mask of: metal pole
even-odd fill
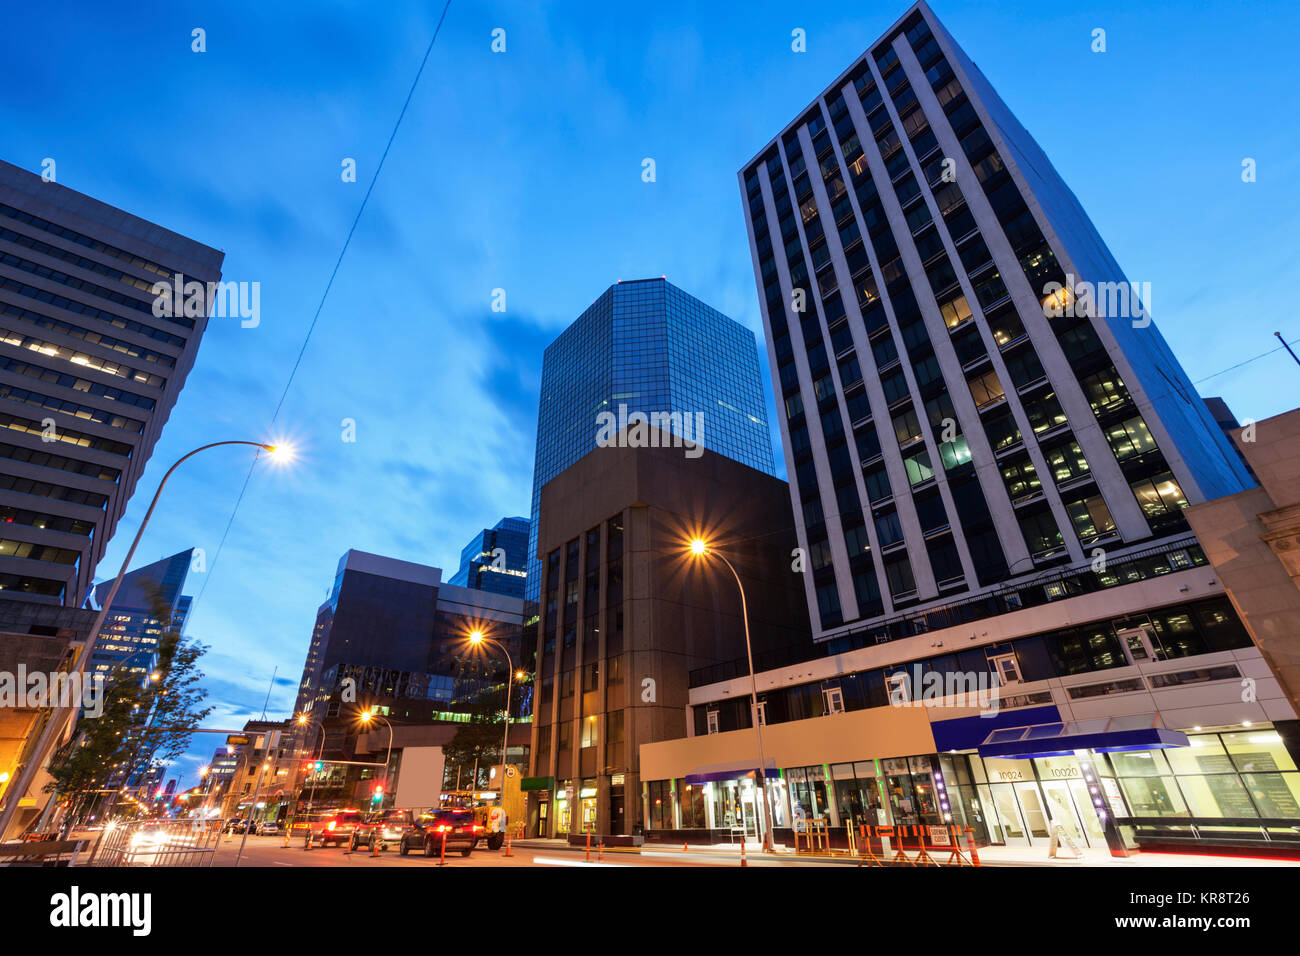
[[[232,440],[206,444],[189,452],[172,464],[162,479],[92,627],[87,640],[77,654],[69,679],[86,671],[99,635],[118,590],[168,479],[180,464],[200,452],[210,448],[226,445],[248,445],[271,451],[274,446],[252,441]],[[42,731],[35,748],[14,782],[6,791],[4,808],[0,815],[0,840],[4,839],[21,800],[33,783],[36,773],[45,765],[56,741],[69,721],[75,726],[77,707],[60,707],[53,710]]]
[[[766,771],[764,749],[762,739],[762,724],[759,711],[748,621],[746,596],[741,580],[735,569],[725,556],[715,551],[709,552],[716,554],[733,574],[739,590],[742,604],[742,613],[751,687],[751,700],[757,740],[759,763],[758,771],[761,794],[764,810],[765,830],[762,846],[764,852],[774,852],[773,829],[773,821],[766,779]]]
[[[1275,332],[1274,334],[1278,339],[1286,350],[1296,362],[1300,366],[1300,359],[1285,340],[1280,332]]]

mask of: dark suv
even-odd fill
[[[407,855],[413,850],[422,848],[425,856],[441,856],[444,851],[444,843],[447,850],[459,849],[462,856],[468,857],[485,833],[484,828],[476,821],[473,813],[468,810],[440,810],[433,812],[420,814],[403,833],[399,842],[399,850],[402,855]]]
[[[414,826],[415,811],[403,809],[389,809],[368,814],[363,821],[355,826],[351,840],[353,850],[365,849],[373,852],[377,844],[381,850],[387,850],[390,845],[397,844],[405,833]]]

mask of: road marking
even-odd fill
[[[593,862],[547,857],[536,856],[532,858],[534,864],[579,867],[624,867],[626,864],[603,862]]]

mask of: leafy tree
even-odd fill
[[[179,757],[187,748],[193,731],[213,710],[202,705],[207,693],[200,685],[203,676],[196,663],[208,647],[183,636],[169,606],[156,586],[147,591],[151,616],[160,629],[156,678],[141,685],[137,678],[118,679],[107,693],[104,712],[100,717],[80,720],[76,736],[56,754],[50,768],[52,782],[45,788],[68,797],[71,807],[65,819],[70,823],[90,805],[91,791],[103,791],[110,779],[131,780],[141,772]]]
[[[491,766],[500,761],[502,737],[505,729],[500,719],[505,706],[505,694],[503,686],[487,690],[475,696],[470,703],[469,720],[459,724],[452,739],[443,751],[447,767],[458,767],[469,770],[472,776],[474,767],[477,762],[480,777],[486,776]],[[478,789],[480,781],[476,780],[470,786],[474,789]],[[455,774],[448,774],[446,779],[455,779]]]

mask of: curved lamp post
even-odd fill
[[[511,690],[511,686],[514,675],[513,660],[504,644],[485,635],[482,630],[476,629],[469,634],[469,641],[472,646],[492,645],[500,649],[506,658],[508,667],[504,716],[505,720],[505,729],[503,735],[502,766],[502,778],[498,783],[498,788],[504,792],[508,745],[509,717]],[[474,783],[477,790],[477,778]]]
[[[361,712],[360,719],[363,724],[368,726],[372,720],[380,720],[387,726],[389,734],[383,781],[383,790],[381,794],[380,807],[382,807],[388,791],[387,777],[391,760],[391,752],[393,740],[393,728],[390,722],[383,716],[379,714],[373,708]],[[323,736],[323,724],[322,726],[322,738]]]
[[[90,631],[90,636],[77,655],[69,678],[83,674],[86,670],[110,608],[165,486],[174,471],[187,459],[207,449],[229,445],[244,445],[264,450],[274,455],[288,456],[289,450],[283,447],[253,441],[231,440],[210,443],[190,451],[173,463],[163,477]],[[46,763],[57,739],[61,736],[65,725],[71,722],[74,727],[78,707],[60,707],[53,710],[30,757],[23,767],[13,785],[5,791],[5,805],[0,817],[0,840],[4,836],[16,813],[20,800],[30,787],[38,770]]]
[[[690,553],[698,558],[716,557],[731,571],[740,593],[744,630],[751,687],[751,698],[754,726],[756,731],[759,763],[758,772],[765,824],[762,846],[763,852],[774,852],[772,811],[766,781],[766,770],[762,734],[762,721],[760,720],[749,628],[746,598],[742,582],[734,567],[726,557],[719,552],[710,548],[703,538],[694,538],[690,544]]]

